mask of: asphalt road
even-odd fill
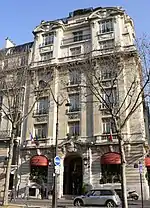
[[[33,208],[50,208],[51,206],[51,200],[41,200],[33,199],[35,200],[28,199],[30,200],[17,199],[14,203],[14,201],[10,203],[15,204],[26,205],[26,207]],[[60,199],[62,200],[58,200],[58,208],[60,207],[65,208],[71,208],[75,207],[73,206],[73,202],[72,200]],[[129,201],[129,208],[142,208],[141,202],[140,200],[136,201]],[[144,206],[143,208],[150,208],[150,200],[146,201],[144,201]],[[93,206],[89,206],[88,208],[92,207]],[[85,206],[84,208],[86,208]]]

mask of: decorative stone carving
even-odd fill
[[[79,113],[75,113],[71,114],[68,114],[68,118],[71,119],[79,119]]]
[[[47,120],[47,116],[40,116],[35,118],[35,122],[39,123],[38,122],[40,123],[41,122],[47,122],[48,118]]]
[[[75,143],[71,142],[65,145],[66,147],[67,152],[77,152],[77,147]]]

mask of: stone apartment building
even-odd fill
[[[120,165],[121,163],[117,136],[115,131],[112,126],[111,115],[106,111],[106,107],[103,103],[95,104],[95,95],[85,96],[90,92],[82,87],[86,83],[83,83],[89,73],[85,75],[86,69],[93,70],[98,67],[100,73],[99,80],[103,89],[100,93],[104,93],[103,97],[107,104],[105,93],[113,87],[113,95],[116,96],[112,101],[114,103],[117,98],[117,103],[122,102],[135,75],[140,81],[140,68],[137,59],[137,53],[134,44],[135,33],[132,19],[127,15],[123,9],[115,7],[100,8],[93,8],[77,10],[69,14],[67,18],[50,21],[43,21],[33,30],[34,42],[30,46],[30,53],[28,59],[28,68],[31,74],[32,79],[25,85],[25,89],[23,115],[27,113],[34,103],[33,109],[21,126],[21,132],[18,147],[18,160],[17,167],[14,172],[14,184],[16,187],[18,197],[40,197],[40,187],[45,185],[46,191],[46,198],[52,189],[53,183],[54,164],[53,163],[56,134],[57,110],[57,101],[59,102],[58,123],[58,154],[61,158],[61,162],[58,177],[58,196],[81,194],[85,185],[111,187],[120,187]],[[122,131],[124,142],[124,146],[127,164],[126,168],[127,188],[136,189],[140,195],[140,187],[139,174],[138,170],[134,168],[134,163],[141,161],[143,165],[143,176],[144,198],[149,198],[149,188],[146,176],[147,168],[145,164],[146,151],[145,147],[148,143],[144,113],[144,106],[142,103],[137,110],[126,123]],[[115,84],[111,85],[114,75],[113,71],[119,67],[120,62],[123,66],[120,77]],[[95,59],[97,64],[89,68],[89,59]],[[125,117],[129,110],[128,108],[122,115],[121,120]],[[127,99],[124,104],[124,109],[129,105]],[[107,63],[107,67],[103,67],[101,60]],[[137,85],[137,94],[140,89],[140,84]],[[69,102],[71,107],[64,105]],[[4,127],[2,118],[1,128]],[[117,52],[117,57],[112,55]],[[83,64],[88,59],[87,65]]]

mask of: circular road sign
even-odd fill
[[[54,159],[54,163],[56,166],[60,166],[60,162],[61,160],[59,156],[56,156]]]

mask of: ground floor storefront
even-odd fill
[[[99,187],[116,188],[116,189],[120,188],[121,178],[121,174],[120,170],[121,166],[121,162],[118,145],[117,144],[112,146],[106,145],[85,145],[71,142],[61,146],[58,153],[61,159],[61,164],[57,171],[58,177],[57,183],[58,197],[60,198],[64,196],[79,195],[86,192],[92,187]],[[16,192],[16,196],[19,198],[47,198],[51,197],[52,192],[53,188],[54,170],[54,164],[53,160],[54,156],[54,149],[51,147],[47,148],[38,148],[38,152],[36,148],[25,148],[20,151],[20,159],[18,168],[16,171],[16,178],[17,178],[15,186]],[[129,148],[125,146],[126,162],[126,170],[127,188],[129,189],[136,190],[140,194],[140,183],[139,170],[134,167],[134,163],[142,162],[143,166],[142,175],[142,183],[143,187],[144,199],[149,199],[149,190],[148,181],[146,176],[147,172],[145,165],[144,151],[143,144],[132,144]]]

